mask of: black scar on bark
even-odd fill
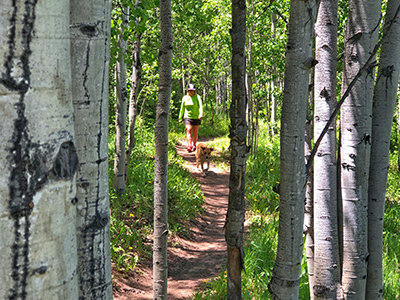
[[[330,290],[328,287],[321,285],[314,285],[313,288],[313,292],[315,296],[322,297],[326,295],[327,295]]]
[[[82,24],[80,27],[80,31],[84,34],[90,37],[93,37],[97,35],[97,30],[96,25],[86,24]]]
[[[52,170],[51,171],[51,177],[60,180],[71,179],[77,171],[78,163],[79,162],[78,157],[74,143],[71,141],[67,141],[62,144],[56,157],[54,161]]]

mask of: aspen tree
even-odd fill
[[[314,276],[315,280],[314,285],[310,286],[313,299],[334,299],[339,296],[340,286],[340,271],[338,229],[337,200],[336,140],[336,123],[332,122],[331,126],[319,146],[317,154],[314,159],[314,173],[319,175],[314,177]],[[314,109],[314,136],[318,137],[328,121],[336,105],[337,33],[338,1],[322,0],[319,5],[318,16],[315,28],[316,58],[319,63],[315,66],[314,87],[315,100]]]
[[[370,161],[372,101],[374,80],[374,69],[372,65],[367,72],[363,73],[353,86],[346,100],[341,107],[340,122],[341,145],[340,152],[341,190],[343,213],[343,251],[342,284],[345,299],[364,299],[366,286],[368,253],[367,244],[368,177]],[[345,91],[352,80],[368,60],[378,40],[378,35],[381,7],[381,1],[371,0],[350,0],[348,22],[345,35],[345,43],[343,72],[342,91]]]
[[[129,6],[123,6],[121,13],[121,19],[122,21],[120,25],[117,45],[118,45],[119,50],[115,68],[115,79],[116,83],[115,92],[116,97],[115,138],[114,172],[113,187],[118,194],[123,194],[125,190],[126,172],[126,167],[127,167],[125,154],[126,142],[126,136],[127,100],[127,67],[125,61],[127,54],[127,42],[124,36],[129,24]]]
[[[135,39],[133,43],[132,64],[131,87],[131,91],[129,99],[129,107],[128,130],[128,138],[127,147],[125,155],[125,181],[128,177],[129,165],[129,160],[132,152],[135,146],[135,133],[137,114],[137,106],[139,93],[139,89],[142,75],[142,69],[140,57],[141,45],[141,34],[135,33]],[[141,2],[137,0],[135,2],[135,6],[139,6],[137,5]]]
[[[232,44],[232,102],[230,108],[230,117],[231,121],[230,138],[231,155],[230,160],[231,167],[229,183],[229,192],[228,209],[226,217],[225,232],[225,239],[227,243],[228,252],[227,281],[227,287],[228,299],[232,300],[241,299],[241,273],[244,264],[243,235],[245,209],[244,200],[246,160],[247,153],[246,138],[247,131],[246,114],[245,62],[246,20],[246,1],[242,0],[232,0],[232,28],[231,32]]]
[[[112,286],[110,244],[110,221],[108,167],[108,104],[109,52],[111,9],[111,0],[72,0],[70,6],[71,50],[74,116],[77,150],[80,162],[77,183],[77,209],[78,253],[79,299],[112,299]]]
[[[284,90],[281,126],[281,171],[279,228],[277,254],[269,289],[273,299],[298,299],[300,275],[303,246],[303,229],[305,189],[306,178],[305,173],[304,148],[304,139],[310,69],[316,64],[312,56],[312,40],[317,6],[316,1],[291,0],[291,4],[287,46]]]
[[[390,147],[390,138],[395,107],[396,105],[396,98],[400,68],[400,56],[396,54],[400,52],[400,31],[399,20],[400,0],[389,0],[385,20],[383,41],[380,53],[379,66],[374,93],[372,115],[372,138],[369,179],[368,206],[368,254],[369,252],[366,295],[366,299],[378,299],[383,297],[383,278],[382,262],[383,230],[384,214]]]
[[[73,110],[71,98],[71,86],[69,28],[69,1],[3,1],[0,7],[0,63],[2,70],[0,76],[0,238],[1,268],[0,299],[78,299],[76,220],[76,175],[78,167],[78,159],[74,141]]]
[[[156,111],[155,138],[155,154],[154,195],[154,234],[153,257],[153,300],[167,299],[167,287],[168,273],[167,252],[168,230],[168,184],[167,180],[168,174],[168,131],[169,109],[171,95],[172,81],[172,59],[173,41],[171,11],[171,0],[160,0],[160,7],[161,44],[159,54],[159,82],[158,99]]]

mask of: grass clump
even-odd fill
[[[400,292],[400,204],[400,173],[398,169],[398,151],[393,151],[390,157],[390,166],[389,170],[385,208],[384,226],[383,233],[383,272],[384,276],[383,281],[383,294],[385,299],[398,299]]]

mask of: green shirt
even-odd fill
[[[203,115],[203,111],[201,98],[196,94],[195,95],[191,97],[187,95],[183,97],[180,111],[179,116],[179,120],[183,120],[185,118],[194,119],[198,119],[202,117]]]

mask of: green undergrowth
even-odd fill
[[[110,188],[111,219],[111,250],[113,266],[119,271],[126,272],[134,270],[137,263],[149,261],[152,255],[153,209],[154,175],[154,135],[153,130],[139,126],[136,131],[136,145],[131,156],[126,189],[123,195],[118,195]],[[204,196],[202,195],[199,182],[191,176],[189,172],[183,168],[182,158],[176,154],[175,145],[179,136],[172,134],[170,138],[169,145],[168,187],[169,225],[170,234],[185,235],[190,234],[187,230],[189,222],[195,222],[197,216],[203,212]],[[114,137],[110,135],[110,162],[109,166],[110,186],[112,188],[113,168],[113,143]]]
[[[246,171],[246,205],[245,270],[242,275],[242,285],[243,299],[259,300],[270,299],[268,289],[276,254],[278,230],[279,204],[279,197],[272,189],[279,181],[279,136],[272,138],[261,135],[259,139],[259,146],[256,153],[248,156]],[[119,197],[112,191],[110,192],[111,210],[111,249],[114,268],[122,272],[128,272],[134,270],[137,263],[148,261],[151,257],[152,246],[154,153],[154,135],[152,129],[138,126],[136,134],[137,139],[130,163],[130,171],[125,193]],[[171,233],[183,236],[190,234],[187,230],[189,222],[194,222],[197,216],[203,212],[204,197],[200,192],[199,184],[183,166],[185,163],[175,150],[175,144],[186,136],[182,125],[172,124],[169,136],[169,167],[168,182],[169,224]],[[397,166],[397,149],[391,154],[391,166],[389,171],[386,207],[385,211],[383,259],[384,277],[384,299],[395,299],[400,293],[400,176]],[[202,125],[199,137],[209,137],[208,146],[216,148],[212,161],[220,167],[229,170],[229,140],[225,129],[218,132],[219,137],[206,134],[212,126]],[[219,275],[204,282],[202,289],[195,294],[193,299],[226,299],[226,270]],[[305,257],[302,264],[299,299],[310,299]],[[110,158],[112,158],[114,151],[113,146],[114,138],[110,137]],[[113,161],[110,159],[110,186],[112,186]]]
[[[121,272],[129,272],[134,270],[138,263],[148,263],[152,256],[154,169],[155,144],[154,139],[154,124],[145,125],[142,119],[138,119],[135,133],[136,141],[136,146],[133,151],[130,160],[128,177],[125,191],[123,195],[117,195],[112,188],[115,141],[114,128],[110,126],[109,149],[109,165],[111,220],[111,253],[114,269]],[[169,129],[168,159],[169,163],[168,172],[168,207],[169,229],[170,235],[187,236],[191,234],[188,230],[190,223],[195,222],[197,217],[204,212],[204,199],[199,182],[184,168],[185,162],[176,152],[175,145],[181,140],[185,138],[185,127],[174,120],[170,120]],[[209,120],[205,119],[200,127],[199,136],[209,138],[226,135],[229,128],[225,119],[217,120],[213,123]],[[212,143],[222,155],[227,155],[228,146],[225,138],[220,139],[216,138]]]
[[[246,176],[246,204],[248,232],[245,238],[245,270],[242,274],[242,300],[262,300],[271,299],[268,289],[268,284],[271,277],[276,254],[278,234],[279,197],[272,189],[279,181],[280,174],[279,167],[279,142],[278,137],[272,138],[265,136],[260,136],[258,152],[248,158]],[[384,299],[397,299],[400,292],[400,174],[397,168],[397,151],[391,155],[391,166],[388,178],[388,185],[383,239],[384,239],[383,253],[384,283]],[[196,293],[193,299],[207,299],[211,300],[218,299],[226,299],[226,271],[222,271],[221,275],[206,282],[201,290]],[[303,300],[310,299],[307,270],[305,255],[303,255],[299,299]]]
[[[246,189],[247,233],[245,239],[245,272],[242,273],[242,295],[243,299],[267,299],[268,290],[267,286],[270,278],[275,258],[277,244],[278,222],[279,197],[272,189],[279,181],[280,172],[279,165],[279,142],[277,138],[260,137],[260,142],[257,151],[254,155],[249,155],[246,168]],[[205,283],[203,288],[195,294],[193,299],[226,299],[226,271],[223,271],[220,276],[212,279]]]
[[[383,271],[384,275],[383,282],[384,283],[383,287],[384,299],[398,299],[400,294],[400,173],[398,169],[398,151],[396,150],[390,155],[390,165],[388,177],[385,211],[383,239]]]

